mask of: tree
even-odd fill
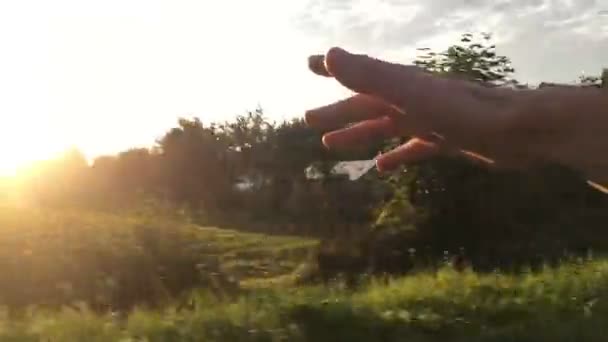
[[[71,148],[53,159],[33,163],[22,176],[26,197],[35,202],[45,205],[64,205],[68,203],[75,204],[80,203],[87,191],[86,182],[86,172],[88,168],[88,163],[84,154],[75,148]]]
[[[481,37],[468,33],[461,35],[460,44],[451,46],[445,51],[438,53],[430,51],[428,48],[420,48],[419,51],[423,52],[414,63],[428,71],[434,73],[457,77],[479,82],[485,84],[496,85],[517,84],[516,80],[509,78],[514,70],[508,57],[496,54],[496,45],[491,44],[492,39],[492,35],[488,33],[482,33]]]
[[[169,197],[179,203],[186,203],[193,209],[201,208],[208,211],[214,211],[222,206],[224,200],[229,193],[232,185],[231,173],[227,156],[228,139],[222,130],[213,125],[206,126],[197,118],[191,120],[182,118],[178,121],[179,127],[173,128],[162,137],[158,142],[160,154],[159,159],[162,186]]]
[[[580,233],[580,223],[585,222],[587,231],[602,234],[598,230],[600,221],[598,208],[606,208],[607,201],[600,199],[586,185],[580,174],[559,165],[543,165],[529,172],[503,171],[493,171],[453,157],[439,157],[407,168],[407,172],[396,175],[392,180],[394,195],[381,209],[380,223],[389,223],[410,229],[413,221],[417,233],[401,249],[430,247],[437,256],[445,250],[455,251],[463,248],[476,259],[478,267],[482,261],[489,261],[494,266],[503,262],[516,262],[516,256],[527,262],[537,254],[558,255],[563,249],[601,246],[586,235]],[[510,77],[514,70],[508,57],[495,54],[495,45],[490,43],[491,34],[482,34],[480,39],[471,34],[464,34],[459,44],[449,47],[445,52],[437,53],[421,48],[423,53],[415,63],[430,72],[449,77],[465,78],[493,86],[504,86],[518,83]],[[410,209],[404,198],[415,207],[415,215]],[[392,147],[401,140],[386,147]]]

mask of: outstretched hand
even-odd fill
[[[605,132],[608,128],[608,99],[596,89],[560,89],[517,90],[497,87],[487,87],[478,83],[433,75],[416,66],[396,64],[357,54],[353,54],[339,48],[331,48],[326,55],[309,56],[309,68],[319,75],[333,78],[356,94],[344,100],[305,112],[306,121],[311,126],[328,132],[323,137],[323,142],[329,149],[344,149],[354,145],[366,144],[378,139],[407,136],[412,138],[406,143],[376,158],[377,168],[382,171],[394,169],[401,164],[419,161],[441,153],[458,154],[471,159],[502,167],[525,168],[535,163],[546,161],[561,163],[574,167],[601,181],[608,179],[608,158],[604,157],[608,142]]]

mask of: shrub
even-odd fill
[[[0,269],[3,273],[0,279],[0,305],[6,305],[13,314],[30,305],[49,306],[54,307],[82,302],[96,310],[125,310],[137,305],[159,305],[195,287],[221,287],[229,282],[220,270],[218,257],[212,246],[196,238],[194,228],[160,220],[141,218],[122,219],[111,215],[76,213],[51,213],[39,211],[0,208]]]

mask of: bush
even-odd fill
[[[95,310],[125,310],[137,305],[155,306],[174,298],[195,287],[221,287],[229,282],[220,270],[217,254],[211,246],[196,238],[195,229],[157,220],[138,218],[122,219],[109,215],[78,213],[50,213],[41,211],[0,208],[0,268],[3,273],[0,279],[0,305],[8,306],[10,313],[17,313],[30,305],[57,307],[63,305],[83,302]]]

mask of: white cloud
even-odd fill
[[[339,10],[332,6],[331,17],[325,17],[320,2],[315,1],[315,13],[301,13],[301,29],[313,35],[323,35],[326,41],[352,47],[360,51],[403,61],[411,60],[414,56],[405,54],[398,58],[400,53],[413,51],[415,47],[429,47],[433,49],[442,49],[454,43],[462,33],[469,31],[476,32],[484,31],[493,33],[499,52],[512,58],[519,80],[534,83],[544,80],[559,81],[571,81],[576,79],[582,69],[600,72],[603,66],[608,66],[608,17],[599,14],[608,7],[608,1],[581,0],[505,0],[501,1],[459,0],[375,1],[376,7],[369,6],[365,11],[359,9],[360,0],[343,0]],[[415,13],[398,21],[399,15],[391,17],[385,13]]]

